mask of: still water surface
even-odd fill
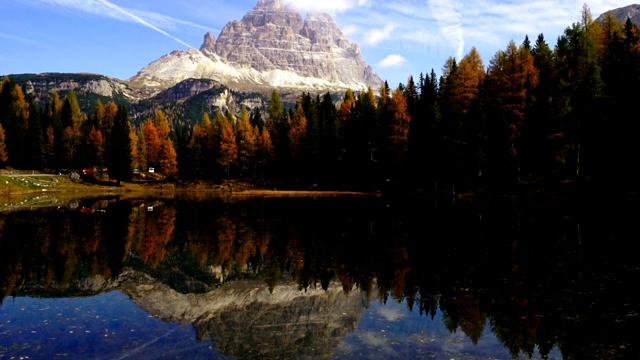
[[[61,359],[192,359],[197,358],[266,359],[326,358],[343,359],[638,359],[637,325],[640,319],[640,299],[636,293],[640,263],[634,250],[639,212],[635,204],[545,204],[489,203],[428,204],[413,202],[395,202],[377,198],[260,199],[158,197],[130,200],[111,198],[87,200],[64,206],[0,213],[0,358]]]

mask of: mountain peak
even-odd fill
[[[277,10],[281,9],[281,7],[280,0],[258,0],[258,2],[255,8],[256,9],[266,9]]]
[[[207,32],[204,37],[204,39],[203,43],[200,48],[200,51],[204,53],[204,54],[208,56],[212,54],[215,54],[215,48],[216,38],[209,32]]]
[[[280,0],[258,0],[257,5],[243,16],[242,20],[232,20],[224,26],[217,38],[209,33],[205,34],[203,43],[199,51],[171,53],[157,60],[143,69],[131,79],[132,83],[156,86],[157,90],[161,91],[187,78],[203,78],[216,80],[232,88],[270,91],[275,87],[299,91],[323,91],[365,90],[369,87],[377,90],[382,81],[364,61],[358,45],[349,42],[329,15],[316,13],[308,14],[304,21],[299,13],[280,4]]]

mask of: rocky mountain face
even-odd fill
[[[604,21],[606,16],[611,15],[616,19],[622,22],[626,22],[627,18],[630,18],[631,22],[637,26],[640,25],[640,4],[633,4],[631,5],[614,9],[606,12],[599,16],[596,20],[601,23]]]
[[[256,6],[240,20],[231,21],[222,30],[217,39],[208,32],[199,50],[175,51],[151,63],[128,80],[132,87],[147,89],[147,95],[151,96],[183,80],[191,78],[213,79],[240,91],[269,91],[274,88],[304,91],[342,91],[347,89],[362,90],[370,86],[376,89],[382,81],[363,60],[359,47],[346,39],[331,17],[325,14],[308,14],[304,20],[297,12],[281,5],[279,0],[259,0]]]

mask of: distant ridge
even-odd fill
[[[631,22],[637,26],[640,26],[640,4],[634,4],[614,9],[608,11],[600,15],[595,21],[602,23],[607,15],[607,14],[611,14],[614,18],[622,22],[626,22],[627,18],[630,18]]]

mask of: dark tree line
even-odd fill
[[[640,94],[640,32],[629,19],[623,24],[609,16],[601,24],[592,20],[589,9],[584,6],[581,21],[567,28],[552,48],[541,33],[533,43],[526,37],[520,46],[511,41],[485,64],[474,47],[461,59],[448,58],[438,79],[433,70],[393,89],[385,82],[376,93],[372,88],[360,92],[346,91],[337,103],[329,93],[322,96],[303,93],[293,107],[285,108],[277,91],[273,91],[265,111],[243,108],[238,113],[204,113],[201,121],[193,126],[170,126],[182,122],[177,119],[167,119],[161,112],[136,132],[129,130],[130,140],[123,138],[126,132],[119,123],[125,110],[110,103],[104,106],[98,102],[91,115],[82,114],[71,92],[62,101],[54,91],[43,110],[35,106],[29,94],[9,79],[3,80],[0,98],[0,163],[17,168],[52,168],[107,164],[124,179],[130,178],[130,168],[155,165],[169,175],[184,179],[256,178],[287,182],[291,186],[336,188],[343,187],[376,189],[388,185],[429,192],[439,192],[565,179],[586,179],[617,183],[624,189],[637,184],[640,147],[634,139],[640,127],[633,117],[634,101]]]

